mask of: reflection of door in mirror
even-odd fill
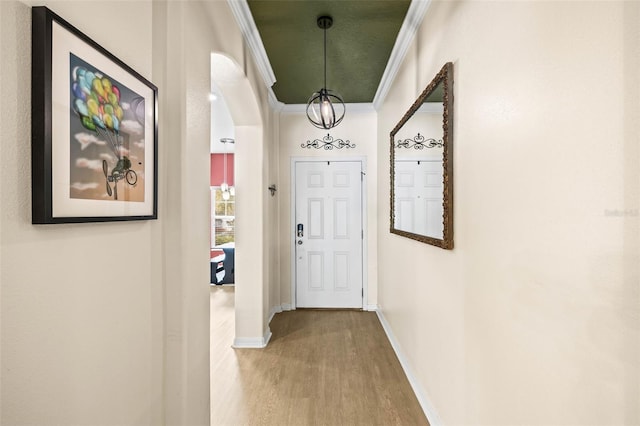
[[[394,227],[399,230],[438,239],[443,239],[443,134],[442,121],[443,107],[440,90],[436,89],[433,94],[415,112],[395,136],[394,175],[394,200],[395,212]]]
[[[423,159],[421,160],[395,160],[395,200],[396,211],[394,224],[396,229],[439,239],[443,239],[443,177],[442,159],[431,160]]]

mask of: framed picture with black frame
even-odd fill
[[[33,7],[32,12],[32,224],[42,224],[144,220],[157,219],[158,143],[157,87],[112,54],[46,7]]]

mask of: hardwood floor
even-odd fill
[[[211,287],[211,425],[429,425],[374,312],[321,310],[296,310],[275,315],[270,325],[273,335],[266,349],[232,349],[233,333],[233,287]]]

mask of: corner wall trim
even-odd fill
[[[281,304],[283,305],[278,305],[271,307],[270,312],[268,323],[270,324],[275,314],[280,313],[284,311],[289,311],[294,310],[291,305],[292,304]]]
[[[411,368],[409,363],[402,351],[396,339],[390,326],[381,310],[377,308],[376,312],[381,324],[402,367],[424,413],[428,421],[431,426],[442,426],[443,424],[436,411],[426,394],[426,393],[418,381],[416,376]]]
[[[268,324],[270,324],[275,314],[279,313],[283,311],[282,307],[280,305],[276,305],[270,309],[270,313],[268,321]]]
[[[233,343],[232,348],[239,349],[261,349],[266,347],[272,336],[271,330],[268,326],[263,337],[253,338],[235,338]]]
[[[376,312],[378,311],[378,306],[374,304],[370,305],[365,305],[363,309],[363,310],[367,311],[371,311]]]
[[[285,104],[279,101],[276,96],[272,88],[273,87],[268,87],[268,102],[271,108],[276,112],[281,112],[285,106]]]
[[[266,347],[268,344],[272,336],[272,333],[268,324],[262,339],[264,343],[264,346],[262,347]]]

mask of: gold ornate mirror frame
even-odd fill
[[[454,248],[453,231],[453,153],[452,149],[453,133],[453,63],[447,62],[420,95],[395,127],[390,134],[390,156],[391,160],[390,176],[391,180],[390,193],[390,232],[396,234],[445,249],[450,249]],[[396,228],[396,214],[397,210],[396,201],[396,150],[402,147],[407,148],[407,140],[416,149],[430,148],[435,147],[442,148],[442,238]],[[396,139],[405,125],[406,129],[415,127],[416,122],[409,123],[412,118],[419,119],[415,114],[431,98],[442,98],[442,121],[443,139],[439,140],[430,138],[426,140],[429,144],[425,144],[425,139],[420,133],[413,139]]]

